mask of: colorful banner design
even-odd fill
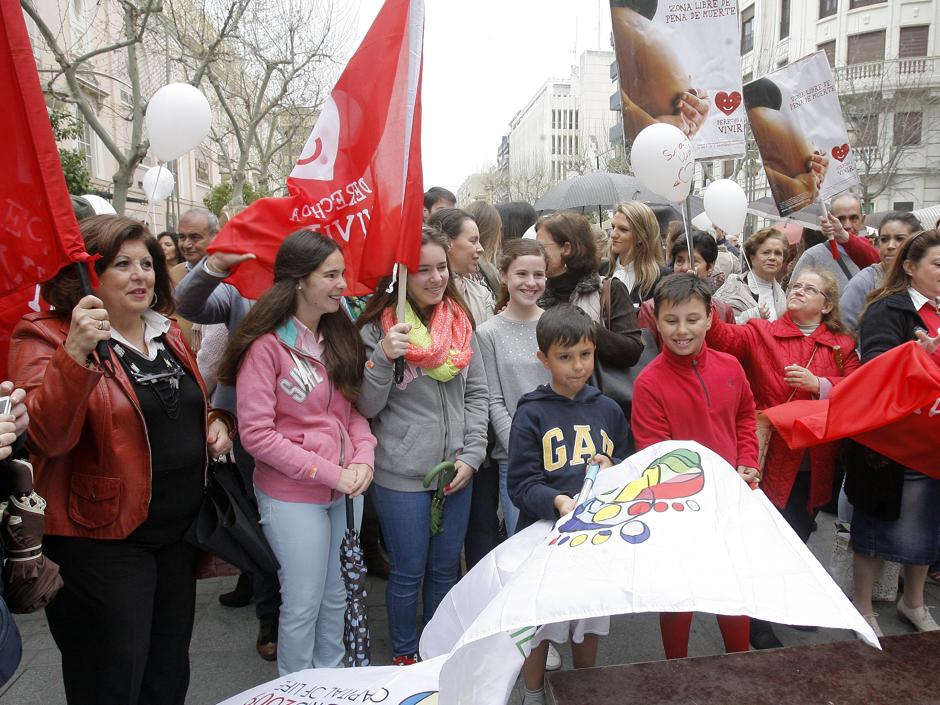
[[[446,597],[423,632],[420,648],[424,661],[414,666],[309,671],[282,678],[225,701],[222,705],[287,705],[290,701],[275,700],[276,689],[301,681],[305,686],[357,688],[360,695],[348,702],[409,703],[399,698],[438,690],[437,702],[452,705],[505,705],[524,659],[543,630],[557,632],[559,623],[626,613],[686,611],[749,615],[779,623],[854,629],[871,645],[879,646],[872,630],[761,491],[751,491],[726,461],[697,443],[669,441],[652,446],[597,476],[594,494],[554,525],[539,521],[505,542],[474,567]],[[332,703],[324,697],[295,698],[292,705]],[[391,693],[367,700],[362,691]]]
[[[316,230],[334,239],[344,252],[349,295],[371,294],[380,278],[390,274],[396,262],[415,269],[419,263],[423,198],[420,134],[421,130],[421,77],[423,52],[424,0],[388,0],[382,7],[364,39],[348,63],[321,112],[287,182],[289,197],[259,199],[228,222],[208,250],[255,254],[257,259],[242,263],[228,280],[247,298],[256,299],[272,284],[274,259],[282,241],[289,233],[303,229]]]
[[[848,437],[910,468],[940,479],[940,464],[937,457],[938,440],[940,436],[940,368],[916,342],[909,342],[887,352],[868,362],[834,388],[828,399],[792,402],[765,410],[765,414],[791,448],[803,448],[826,443]]]
[[[817,53],[780,69],[744,86],[743,97],[752,132],[757,144],[776,205],[781,217],[810,206],[819,199],[826,200],[859,184],[854,151],[850,145],[837,92],[828,60],[824,52]]]
[[[695,2],[677,2],[670,0],[610,0],[613,32],[618,68],[625,143],[629,146],[643,128],[658,122],[667,123],[680,129],[691,141],[696,159],[727,158],[744,155],[745,149],[745,117],[742,99],[739,16],[737,0],[710,0]]]

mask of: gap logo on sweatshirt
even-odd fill
[[[614,444],[605,430],[601,429],[602,447],[600,451],[596,448],[592,435],[591,425],[573,425],[574,438],[570,446],[572,450],[570,459],[564,431],[559,427],[555,427],[545,432],[542,437],[543,459],[543,467],[548,472],[553,472],[569,465],[574,466],[586,464],[599,452],[609,456],[613,454]]]
[[[295,362],[294,368],[290,370],[289,377],[280,379],[278,384],[284,392],[296,402],[303,403],[310,392],[324,380],[316,366],[309,363],[306,359],[292,356]]]

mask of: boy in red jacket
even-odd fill
[[[631,423],[637,450],[668,440],[693,440],[711,449],[725,459],[752,488],[760,481],[753,395],[740,363],[731,355],[708,349],[704,339],[711,323],[711,292],[707,282],[688,274],[675,274],[662,279],[653,296],[656,322],[663,345],[661,353],[640,374],[635,381]],[[692,613],[660,613],[660,624],[666,658],[683,658],[687,656]],[[747,616],[717,615],[727,653],[748,650],[749,621]]]

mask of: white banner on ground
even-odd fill
[[[536,625],[624,613],[686,611],[748,615],[777,623],[855,629],[870,645],[879,645],[873,631],[761,491],[751,491],[726,462],[706,448],[691,442],[666,442],[651,447],[597,476],[594,497],[552,528],[546,523],[535,525],[506,542],[472,570],[446,597],[422,635],[421,654],[430,657],[451,651],[441,673],[440,703],[501,705],[512,686]],[[536,544],[533,539],[536,526],[546,531]],[[530,554],[511,570],[524,552]]]
[[[263,684],[225,700],[218,705],[438,705],[438,682],[440,669],[445,656],[406,667],[390,666],[304,670]]]
[[[671,441],[653,446],[598,474],[593,496],[555,524],[540,521],[506,541],[474,567],[445,598],[421,637],[421,656],[427,660],[413,666],[310,670],[281,678],[224,701],[223,705],[331,705],[339,702],[396,705],[504,705],[539,626],[586,618],[638,612],[689,611],[748,615],[779,623],[853,629],[874,647],[879,644],[871,629],[761,491],[751,491],[723,459],[697,443]]]
[[[618,69],[625,142],[629,146],[641,130],[656,122],[669,123],[679,128],[691,139],[695,159],[724,158],[744,155],[745,149],[745,116],[742,101],[741,41],[737,0],[701,0],[685,2],[646,0],[610,0],[613,33]]]
[[[777,208],[782,217],[813,204],[819,198],[826,200],[859,184],[855,154],[850,144],[830,66],[825,52],[818,52],[745,85],[743,93],[747,113]]]

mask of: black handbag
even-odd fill
[[[274,573],[280,567],[260,527],[258,512],[249,495],[234,461],[216,461],[211,467],[201,506],[196,519],[188,530],[185,537],[188,542],[248,573]]]
[[[644,348],[639,359],[634,365],[627,369],[617,368],[602,361],[599,356],[595,355],[595,365],[591,383],[620,406],[629,422],[631,412],[634,381],[639,374],[659,353],[653,334],[648,330],[640,328]],[[612,314],[611,309],[611,278],[606,278],[602,289],[600,305],[601,322],[609,331]]]

